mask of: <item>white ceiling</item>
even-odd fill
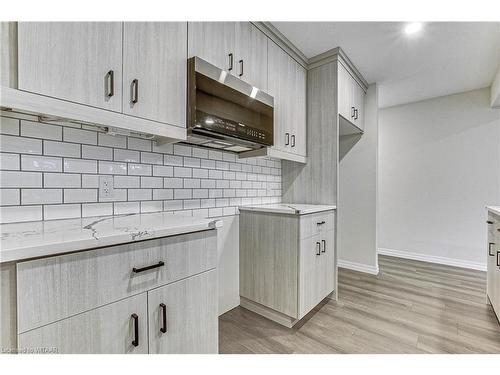
[[[308,57],[314,56],[337,46],[341,47],[369,83],[377,83],[379,87],[379,107],[386,107],[490,86],[500,63],[500,23],[462,22],[437,22],[425,23],[421,32],[415,35],[407,36],[403,30],[406,23],[392,22],[272,22],[275,26],[298,48]]]

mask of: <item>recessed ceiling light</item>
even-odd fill
[[[423,25],[421,22],[413,22],[406,25],[404,30],[407,35],[409,35],[414,34],[418,32],[422,29]]]

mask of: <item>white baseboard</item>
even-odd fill
[[[371,266],[359,263],[347,261],[339,260],[338,263],[338,267],[352,270],[371,274],[376,275],[378,275],[379,271],[378,265],[376,266]]]
[[[384,248],[378,248],[378,254],[407,259],[439,264],[483,271],[487,271],[487,265],[483,263],[467,261],[459,259],[449,258],[404,251]]]

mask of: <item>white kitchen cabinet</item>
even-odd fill
[[[240,207],[240,294],[242,306],[288,327],[292,326],[335,290],[335,278],[336,274],[335,263],[334,213],[332,210],[309,214],[291,213],[275,213],[249,209]]]
[[[237,75],[237,63],[235,54],[236,36],[236,22],[188,22],[188,57],[196,56],[232,74]]]
[[[148,119],[181,127],[186,127],[186,106],[187,41],[187,22],[125,22],[123,30],[123,84],[124,88],[123,101],[123,112],[130,115]]]
[[[500,319],[500,216],[494,214],[489,211],[487,224],[488,228],[487,259],[487,296],[498,318]]]
[[[364,105],[365,91],[358,83],[344,66],[340,61],[338,64],[338,114],[362,131],[364,130]]]
[[[268,92],[275,98],[274,107],[274,144],[273,148],[279,151],[306,157],[306,73],[305,69],[273,42],[268,41]]]
[[[122,23],[116,22],[18,22],[18,88],[25,91],[96,107],[118,112],[122,111]]]
[[[236,73],[239,78],[267,93],[268,85],[267,78],[268,66],[268,38],[262,32],[249,22],[238,22],[236,25],[236,58],[237,66]]]
[[[217,270],[212,270],[148,292],[149,332],[149,353],[190,353],[195,354],[218,353],[217,289]]]
[[[49,353],[70,354],[148,354],[148,334],[147,296],[143,293],[81,314],[73,316],[18,335],[18,349],[20,353],[37,354]]]

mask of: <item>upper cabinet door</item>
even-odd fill
[[[353,80],[350,74],[344,66],[338,61],[338,113],[342,116],[349,121],[354,122],[355,109],[353,105]]]
[[[187,69],[187,22],[128,22],[124,24],[123,49],[123,80],[124,84],[123,107],[123,113],[181,127],[186,127],[186,91]]]
[[[122,108],[122,22],[19,22],[18,27],[18,88],[22,90],[114,111],[121,112]]]
[[[273,148],[280,151],[291,152],[291,129],[293,105],[293,82],[289,81],[294,78],[293,66],[291,63],[291,58],[278,46],[269,40],[268,45],[268,93],[274,97],[274,144]]]
[[[364,111],[365,93],[362,87],[353,79],[353,84],[354,90],[353,100],[355,108],[356,113],[355,111],[354,124],[362,130],[364,130]]]
[[[155,354],[182,354],[186,353],[195,354],[218,353],[217,275],[217,270],[211,270],[148,292],[149,332],[149,352]]]
[[[188,22],[188,57],[197,56],[222,69],[230,72],[236,75],[237,68],[237,64],[235,52],[235,33],[236,23],[232,22]]]
[[[293,137],[294,142],[292,150],[297,154],[303,156],[307,156],[307,135],[306,94],[307,89],[306,84],[306,70],[299,64],[293,61],[295,73],[295,79],[294,81],[295,91],[294,101],[295,99],[293,122]]]
[[[262,32],[249,22],[238,22],[236,26],[236,54],[237,62],[236,73],[239,78],[260,89],[266,92],[268,86],[267,79],[268,65],[267,67],[268,54],[267,45],[268,39]]]

